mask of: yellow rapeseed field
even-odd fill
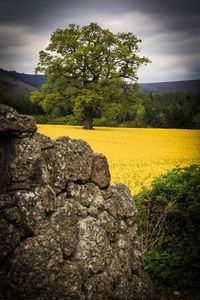
[[[191,164],[200,164],[200,130],[161,129],[111,128],[95,128],[95,130],[87,131],[77,126],[53,125],[38,125],[38,131],[52,138],[56,138],[60,136],[68,136],[75,139],[80,138],[88,142],[94,151],[104,153],[108,159],[111,173],[112,183],[124,183],[128,185],[132,194],[140,192],[143,186],[149,186],[154,177],[162,174],[178,165],[185,166]]]

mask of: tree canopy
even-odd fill
[[[57,29],[51,36],[50,43],[45,51],[40,51],[39,62],[35,72],[43,72],[47,77],[47,84],[43,84],[41,92],[34,91],[31,96],[32,100],[41,103],[43,108],[46,112],[50,112],[56,105],[67,113],[70,109],[76,115],[83,119],[84,128],[91,129],[93,118],[98,111],[105,111],[108,106],[116,108],[118,102],[123,101],[121,98],[122,90],[128,79],[135,82],[138,78],[137,73],[139,67],[143,64],[146,64],[151,61],[146,57],[138,55],[140,40],[132,32],[115,34],[107,29],[102,29],[97,23],[90,23],[89,25],[81,27],[79,25],[71,24],[65,29]]]

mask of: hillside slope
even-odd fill
[[[36,87],[14,77],[10,76],[9,72],[1,71],[0,69],[0,84],[4,86],[9,93],[13,95],[19,95],[26,94],[33,91],[37,89]]]

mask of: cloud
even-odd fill
[[[1,23],[14,24],[21,24],[29,26],[37,26],[41,24],[48,26],[50,22],[55,22],[59,17],[66,16],[66,20],[71,15],[77,12],[79,12],[80,20],[84,13],[101,11],[103,14],[107,13],[112,16],[117,15],[115,14],[121,15],[128,12],[133,12],[151,15],[155,17],[161,16],[166,20],[175,17],[183,16],[187,18],[199,15],[200,9],[200,4],[199,0],[194,0],[190,1],[186,0],[178,1],[170,0],[166,1],[154,0],[149,1],[149,0],[144,1],[138,0],[124,0],[123,2],[120,0],[103,0],[99,1],[91,0],[72,0],[74,1],[66,0],[36,0],[32,1],[22,0],[7,0],[5,1],[1,1],[0,6],[0,17]]]
[[[147,56],[152,60],[152,64],[142,68],[139,72],[141,81],[152,81],[198,78],[200,77],[198,62],[198,58],[200,45],[200,1],[195,0],[189,1],[184,0],[180,1],[140,0],[103,0],[99,1],[91,0],[37,0],[33,1],[17,0],[0,1],[0,65],[6,69],[13,69],[24,72],[32,72],[36,66],[38,61],[38,53],[48,45],[51,33],[57,28],[66,28],[71,22],[82,26],[94,22],[99,23],[101,27],[108,28],[114,32],[132,32],[142,39],[141,49],[141,55]]]
[[[1,48],[7,48],[7,47],[15,45],[20,46],[24,46],[26,43],[26,38],[24,35],[25,32],[23,28],[19,27],[4,26],[0,26],[0,38]]]
[[[38,56],[39,50],[46,48],[49,42],[49,36],[45,34],[40,33],[40,34],[35,33],[30,34],[26,29],[22,27],[8,26],[0,26],[0,39],[1,43],[0,60],[0,66],[8,70],[18,70],[24,72],[33,73],[37,63],[39,55]]]
[[[138,73],[140,78],[142,78],[141,82],[151,82],[174,81],[179,80],[198,79],[199,77],[200,71],[199,54],[194,54],[190,56],[184,54],[177,56],[172,54],[170,55],[156,55],[152,57],[153,64],[150,64],[145,67],[141,67]]]

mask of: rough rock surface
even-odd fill
[[[152,285],[144,271],[136,225],[134,219],[136,208],[129,191],[125,185],[110,185],[110,175],[107,160],[103,155],[94,153],[86,142],[63,137],[54,141],[35,132],[37,126],[30,117],[18,115],[13,109],[2,105],[0,109],[0,242],[0,299],[15,300],[80,299],[84,300],[133,299],[154,299],[154,294]]]

